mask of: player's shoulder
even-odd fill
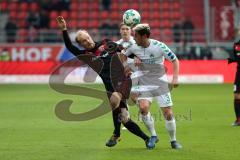
[[[121,44],[123,41],[123,39],[119,39],[119,40],[114,43]]]
[[[160,46],[158,47],[164,46],[168,46],[163,42],[159,41],[155,39],[150,39],[150,43],[154,46]]]

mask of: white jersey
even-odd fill
[[[132,36],[131,36],[129,41],[125,41],[122,39],[119,40],[115,43],[122,45],[124,49],[128,49],[130,47],[134,44],[136,44],[136,43]]]
[[[173,61],[177,58],[175,54],[168,48],[166,44],[163,43],[153,39],[149,39],[150,43],[150,45],[146,48],[144,48],[135,44],[126,50],[125,55],[127,56],[131,56],[129,55],[133,54],[142,60],[142,64],[139,68],[139,72],[143,73],[142,74],[138,79],[140,87],[150,88],[148,87],[152,88],[157,87],[157,89],[150,89],[155,91],[151,93],[153,97],[154,96],[161,95],[169,92],[168,86],[168,82],[167,77],[165,71],[164,62],[165,58],[169,60],[169,61]]]
[[[165,58],[169,60],[169,61],[173,61],[176,59],[176,55],[168,48],[166,44],[163,43],[153,39],[149,39],[150,43],[150,45],[146,48],[144,48],[135,44],[128,48],[124,54],[127,56],[131,55],[132,54],[136,55],[137,57],[141,59],[142,63],[147,64],[159,64],[163,65],[164,64],[164,60]]]
[[[132,46],[132,45],[136,44],[136,43],[133,37],[131,35],[129,41],[125,41],[122,39],[119,40],[115,43],[122,45],[125,50],[126,50]],[[134,59],[132,58],[127,58],[127,62],[132,71],[133,72],[131,76],[132,79],[134,79],[135,78],[132,78],[133,77],[135,76],[135,72],[138,70],[138,66],[137,68],[134,63]],[[133,80],[132,81],[132,84],[133,86],[138,84],[138,83],[137,79]]]

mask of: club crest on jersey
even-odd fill
[[[101,52],[103,52],[105,49],[105,45],[102,45],[97,49]]]

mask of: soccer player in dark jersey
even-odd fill
[[[240,126],[240,41],[236,42],[238,43],[234,43],[234,54],[232,58],[233,59],[229,59],[230,64],[232,62],[236,62],[237,64],[237,70],[235,75],[234,88],[234,109],[236,117],[236,119],[234,123],[231,125],[236,126]]]
[[[107,93],[112,109],[112,115],[115,129],[112,136],[105,146],[111,147],[116,145],[120,138],[120,129],[119,125],[122,123],[130,132],[138,136],[144,140],[148,149],[150,149],[148,143],[149,137],[141,130],[137,124],[130,119],[129,114],[127,108],[126,101],[129,97],[131,86],[131,80],[129,75],[125,74],[123,65],[116,51],[112,52],[107,50],[117,43],[110,42],[110,40],[103,40],[99,42],[94,42],[88,32],[84,30],[77,31],[76,42],[86,50],[80,50],[72,44],[67,31],[67,26],[65,21],[63,17],[60,16],[56,18],[63,35],[64,42],[68,50],[72,53],[78,58],[90,66],[93,70],[97,72],[102,79],[106,89]],[[107,44],[113,44],[111,45]]]

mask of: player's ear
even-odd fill
[[[79,42],[79,41],[77,37],[76,36],[75,40],[78,44]]]

